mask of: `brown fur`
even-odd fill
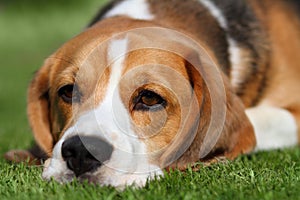
[[[300,49],[300,20],[299,13],[294,12],[293,5],[289,4],[288,1],[282,1],[278,0],[272,1],[269,0],[261,2],[256,2],[254,5],[256,11],[264,26],[268,33],[270,42],[270,64],[267,76],[268,77],[266,90],[261,103],[268,103],[274,106],[287,109],[293,114],[297,122],[299,128],[300,126],[300,120],[299,116],[300,110],[300,96],[299,89],[300,81],[299,77],[300,73],[300,59],[299,55]],[[300,141],[300,128],[297,135]],[[268,8],[267,11],[263,8]]]
[[[204,138],[210,122],[212,101],[204,78],[214,79],[211,74],[204,77],[198,73],[194,66],[179,55],[161,50],[150,49],[133,51],[126,55],[126,68],[125,73],[142,64],[161,65],[172,66],[174,70],[182,75],[192,86],[195,91],[188,93],[184,85],[178,86],[177,90],[186,95],[179,98],[185,99],[188,104],[179,109],[177,99],[167,90],[154,84],[145,84],[143,88],[149,88],[159,93],[167,99],[169,103],[166,108],[168,115],[166,123],[157,135],[152,136],[145,141],[149,152],[154,152],[153,161],[163,167],[174,168],[172,167],[184,168],[189,164],[199,161],[208,162],[218,157],[225,157],[232,159],[241,154],[250,152],[255,146],[255,140],[253,128],[245,114],[245,108],[260,103],[268,102],[278,107],[289,109],[295,117],[300,128],[300,94],[297,89],[299,84],[300,64],[298,53],[300,49],[300,22],[296,14],[290,11],[290,7],[278,0],[261,3],[257,0],[250,3],[261,22],[267,36],[269,46],[263,48],[258,65],[259,70],[255,73],[244,71],[248,78],[243,87],[242,93],[238,93],[230,84],[230,64],[228,60],[227,43],[224,31],[219,27],[215,19],[199,5],[195,6],[191,3],[185,3],[183,7],[173,6],[187,12],[191,15],[177,15],[176,9],[172,10],[165,2],[159,2],[160,6],[165,9],[157,9],[157,4],[151,1],[151,8],[159,18],[159,21],[150,22],[135,20],[122,16],[101,21],[67,43],[47,60],[44,66],[38,71],[29,88],[28,95],[28,117],[37,143],[50,157],[53,146],[67,129],[77,120],[72,116],[76,116],[102,101],[110,74],[110,70],[104,67],[111,65],[107,59],[107,44],[97,50],[97,45],[117,33],[135,28],[148,27],[162,27],[171,28],[186,34],[205,47],[209,56],[221,70],[224,83],[226,99],[224,103],[226,110],[226,119],[224,128],[213,149],[201,157],[201,148],[210,149],[210,144],[204,144]],[[75,76],[77,84],[85,84],[83,88],[91,88],[83,92],[85,96],[95,95],[95,99],[84,99],[85,104],[78,108],[73,108],[60,100],[57,96],[57,91],[62,85],[75,83]],[[149,114],[130,110],[131,116],[136,125],[135,129],[141,131],[144,135],[137,135],[141,138],[151,135],[148,129],[139,128],[151,122]],[[127,108],[132,108],[131,99],[127,94],[131,94],[135,85],[130,85],[130,80],[135,77],[133,72],[132,77],[124,78],[120,87],[122,100]],[[192,110],[184,127],[179,127],[182,113],[186,109]],[[182,51],[188,57],[198,53],[186,47],[182,46]],[[153,76],[150,71],[144,71],[144,80],[156,79],[158,75]],[[251,63],[249,52],[249,49],[244,49],[245,63]],[[147,38],[147,43],[160,42],[160,38]],[[198,13],[202,15],[203,22],[196,21],[194,16]],[[130,38],[138,43],[140,38],[134,37]],[[202,65],[197,58],[192,58],[197,64]],[[180,158],[176,157],[182,153],[181,149],[186,150]],[[212,136],[208,135],[208,141],[213,140]],[[162,113],[157,113],[158,120]],[[179,159],[172,163],[174,157]],[[156,153],[156,149],[164,149]],[[86,61],[86,55],[91,55]],[[158,79],[170,78],[166,76]],[[135,46],[134,41],[130,45]],[[195,137],[189,138],[190,134]],[[267,7],[268,12],[264,12]],[[195,130],[195,135],[191,134]],[[178,45],[175,41],[174,45]]]

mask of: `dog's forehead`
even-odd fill
[[[159,82],[163,87],[172,88],[172,90],[181,89],[178,93],[184,95],[186,90],[181,87],[177,88],[173,86],[179,85],[177,77],[187,83],[189,82],[189,76],[185,68],[186,61],[182,56],[174,52],[156,48],[148,48],[154,45],[167,47],[171,43],[173,49],[183,49],[182,46],[174,48],[175,44],[166,39],[162,39],[155,31],[151,34],[151,30],[147,28],[151,22],[142,22],[124,18],[108,19],[85,31],[67,43],[52,56],[59,60],[59,64],[53,69],[55,82],[53,84],[55,88],[53,91],[66,84],[76,84],[83,95],[83,102],[87,105],[81,105],[81,111],[87,111],[102,103],[108,93],[116,93],[116,88],[121,88],[118,90],[124,103],[127,104],[134,91],[146,84]],[[130,31],[140,26],[145,27],[146,31],[139,29],[136,31]],[[115,21],[124,21],[116,26]],[[185,83],[180,85],[186,85]]]
[[[65,72],[71,76],[75,73],[77,80],[84,79],[82,80],[83,84],[87,78],[92,82],[91,77],[102,77],[107,80],[104,75],[110,75],[110,67],[114,61],[118,59],[120,52],[126,54],[123,72],[124,73],[136,66],[145,65],[146,63],[153,64],[162,64],[173,68],[179,71],[179,73],[184,73],[185,69],[181,59],[173,53],[156,49],[151,51],[146,49],[152,46],[158,46],[168,48],[167,45],[174,44],[170,38],[166,39],[162,38],[156,29],[153,34],[149,32],[149,27],[158,25],[147,22],[120,17],[116,17],[112,19],[108,19],[86,30],[68,42],[52,56],[61,62],[63,60],[64,62],[53,68],[53,72]],[[126,50],[125,52],[119,51],[118,49],[125,45],[124,43],[117,43],[121,40],[126,40]],[[177,50],[178,48],[180,53],[183,45],[178,45]],[[141,32],[141,27],[146,30]],[[136,29],[138,27],[139,30],[135,31],[131,31]],[[64,73],[55,73],[59,75]],[[145,47],[144,50],[140,47]]]
[[[141,49],[130,52],[128,54],[127,58],[125,62],[125,69],[124,73],[125,73],[131,70],[136,67],[138,67],[145,66],[145,70],[149,69],[153,71],[152,67],[154,66],[161,65],[161,67],[166,67],[171,68],[175,70],[179,73],[184,74],[186,71],[185,66],[185,62],[184,58],[183,58],[178,55],[174,53],[169,51],[151,48],[144,48],[146,49]],[[152,72],[153,73],[156,71]]]
[[[78,71],[75,72],[76,76],[75,78],[76,84],[86,91],[94,92],[96,95],[96,102],[98,103],[103,99],[103,95],[109,90],[110,91],[121,85],[128,85],[128,82],[140,83],[134,86],[137,87],[147,84],[157,82],[157,81],[170,83],[174,81],[174,76],[179,76],[188,81],[189,78],[185,68],[185,60],[174,53],[162,50],[145,48],[145,49],[132,50],[132,44],[136,41],[124,34],[123,36],[114,38],[104,44],[93,51],[78,68]]]

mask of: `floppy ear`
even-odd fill
[[[50,65],[49,61],[46,61],[45,65],[37,72],[29,87],[28,91],[27,104],[27,113],[30,125],[33,132],[34,137],[37,144],[43,151],[50,155],[53,147],[53,138],[51,133],[50,118],[50,105],[48,92],[49,88],[49,83]]]
[[[209,163],[215,161],[219,158],[225,157],[229,159],[233,159],[241,154],[248,153],[252,151],[256,144],[256,141],[253,128],[248,118],[245,113],[245,109],[243,104],[239,97],[234,93],[227,78],[222,71],[218,74],[220,79],[216,79],[217,74],[214,72],[210,73],[197,69],[190,63],[186,61],[186,68],[189,75],[194,90],[194,94],[197,99],[199,104],[198,109],[198,115],[193,114],[193,115],[190,119],[189,126],[194,127],[198,127],[196,131],[196,135],[193,139],[193,141],[187,150],[182,155],[179,159],[166,168],[175,168],[184,169],[188,166],[198,161],[207,162]],[[178,142],[163,155],[169,162],[171,157],[175,157],[171,155],[181,148],[182,143]],[[201,63],[198,59],[194,59],[194,63],[198,64],[202,68],[211,69],[211,66],[205,66],[205,63]],[[189,138],[181,138],[182,141],[186,141]],[[184,135],[191,135],[189,132]],[[216,107],[213,106],[217,103]]]
[[[244,105],[241,100],[233,91],[229,85],[229,82],[226,78],[225,83],[227,85],[226,94],[227,98],[226,105],[226,119],[222,133],[214,149],[207,156],[203,158],[203,160],[211,158],[215,156],[224,156],[229,159],[235,159],[238,155],[243,154],[249,153],[255,148],[256,144],[256,140],[253,127],[249,119],[246,114]]]
[[[30,84],[27,95],[27,113],[29,122],[37,145],[30,149],[26,150],[12,150],[6,153],[4,156],[7,160],[15,162],[19,162],[28,161],[32,164],[39,164],[39,160],[47,158],[51,153],[53,145],[53,139],[51,133],[50,127],[49,106],[48,87],[49,89],[49,66],[46,60],[45,65],[38,71]]]

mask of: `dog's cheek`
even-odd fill
[[[152,164],[159,166],[161,165],[159,158],[174,141],[174,140],[179,133],[182,120],[181,110],[180,106],[175,106],[173,107],[169,107],[165,110],[160,113],[156,113],[156,115],[151,117],[155,119],[149,127],[144,128],[144,137],[140,139],[145,143],[148,154],[149,160]]]

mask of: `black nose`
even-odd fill
[[[67,164],[67,167],[73,171],[77,177],[86,172],[90,172],[98,168],[102,163],[110,158],[113,150],[112,146],[103,140],[94,137],[80,136],[75,136],[66,140],[62,145],[62,155]]]

